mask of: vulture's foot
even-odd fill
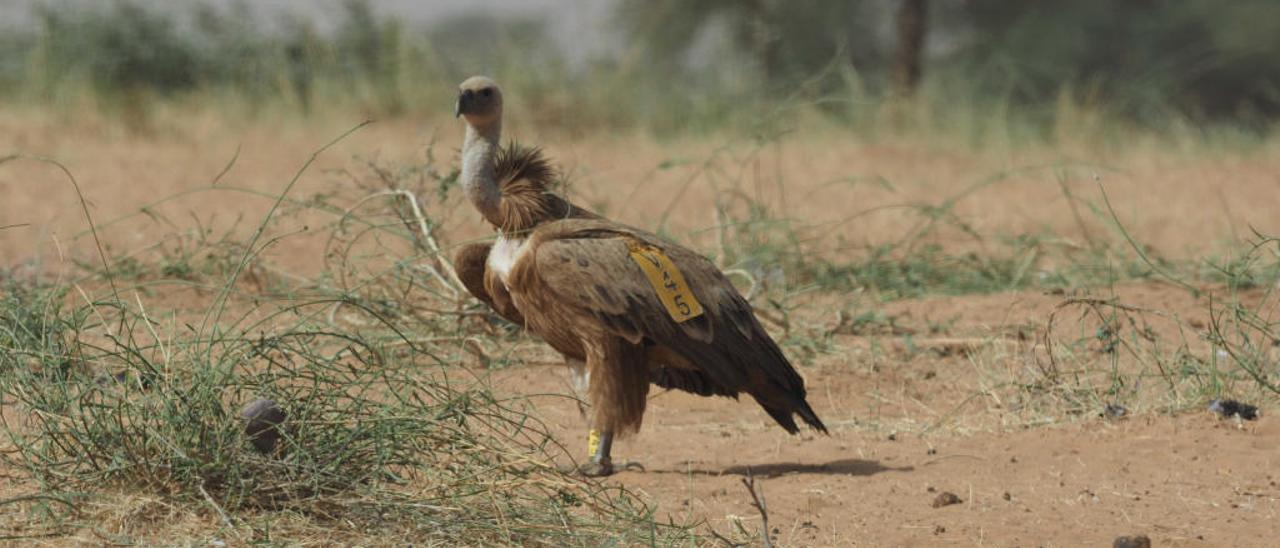
[[[577,466],[569,465],[561,465],[556,467],[560,473],[572,475],[580,475],[586,477],[605,477],[611,475],[616,471],[611,461],[600,461],[590,460]]]
[[[609,476],[618,471],[631,471],[635,470],[644,471],[645,469],[640,463],[632,461],[624,461],[619,468],[615,468],[610,455],[612,445],[613,435],[610,431],[599,432],[593,429],[589,432],[588,441],[588,448],[589,460],[575,468],[569,469],[561,468],[560,471],[564,473],[576,473],[586,477],[602,477]]]
[[[579,474],[585,477],[605,477],[621,471],[634,471],[643,472],[647,470],[642,463],[635,461],[626,461],[616,466],[610,461],[597,462],[593,461],[589,461],[576,467],[563,467],[559,468],[560,472],[571,474]]]
[[[587,477],[603,477],[611,475],[616,472],[610,459],[603,459],[598,461],[594,459],[578,466],[577,471],[580,474]]]

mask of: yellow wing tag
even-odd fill
[[[631,258],[639,265],[673,320],[680,323],[702,315],[704,310],[693,294],[681,272],[662,251],[636,241],[630,241],[628,245]]]

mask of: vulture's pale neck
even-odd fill
[[[479,126],[467,124],[462,153],[461,184],[465,195],[477,209],[488,221],[496,226],[503,226],[503,220],[500,211],[501,194],[496,176],[494,159],[499,150],[501,133],[501,119]]]

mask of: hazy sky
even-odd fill
[[[603,18],[614,2],[610,0],[370,0],[370,4],[378,13],[400,17],[411,23],[430,23],[435,20],[466,13],[485,12],[516,16],[544,18],[567,30],[584,30],[594,26],[591,18]],[[226,6],[241,2],[267,13],[281,11],[308,15],[320,21],[340,12],[345,0],[130,0],[137,4],[176,7],[203,5]],[[0,0],[0,17],[7,23],[31,21],[29,15],[34,6],[46,5],[64,9],[74,9],[78,6],[107,4],[110,0]]]
[[[606,21],[615,0],[369,0],[372,7],[380,14],[398,17],[410,25],[425,25],[468,13],[492,13],[545,20],[556,40],[571,58],[581,58],[592,50],[604,47],[609,44]],[[240,1],[264,13],[270,21],[270,13],[283,11],[309,17],[323,27],[334,16],[342,13],[343,0],[131,0],[137,3],[176,8],[199,5],[229,6]],[[48,5],[63,9],[74,9],[78,6],[104,4],[110,0],[0,0],[0,26],[21,26],[30,22],[31,7],[37,5]]]

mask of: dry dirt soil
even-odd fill
[[[989,364],[1021,361],[1036,352],[1033,342],[1010,342],[1001,349],[954,345],[996,345],[1008,327],[1043,322],[1061,298],[1036,294],[1009,293],[975,298],[926,299],[894,303],[895,314],[966,314],[954,329],[969,338],[937,339],[937,345],[916,355],[890,349],[880,359],[870,355],[874,337],[837,336],[836,347],[848,355],[824,357],[803,368],[814,407],[831,429],[831,435],[786,435],[751,400],[703,399],[675,392],[653,392],[643,432],[615,447],[616,459],[641,463],[645,470],[625,471],[607,480],[645,493],[675,516],[704,518],[719,531],[761,531],[761,516],[742,480],[752,474],[768,509],[770,536],[780,546],[1108,546],[1119,535],[1147,534],[1156,546],[1272,546],[1280,536],[1280,468],[1280,425],[1272,415],[1253,421],[1220,418],[1197,405],[1173,413],[1139,406],[1120,418],[1104,416],[1104,405],[1077,412],[1029,413],[1001,397],[1011,391],[990,387],[989,380],[1001,376]],[[498,386],[525,393],[571,394],[567,375],[551,364],[520,367],[496,374]],[[578,405],[561,396],[547,396],[533,401],[565,443],[586,446]],[[1171,288],[1131,287],[1131,302],[1185,301],[1184,293]],[[943,493],[955,494],[960,503],[936,507]]]
[[[603,480],[641,491],[666,515],[704,521],[727,537],[759,532],[763,522],[742,480],[752,475],[768,507],[768,535],[778,546],[1107,546],[1119,535],[1147,534],[1156,546],[1267,546],[1280,544],[1280,428],[1273,399],[1241,380],[1227,386],[1232,395],[1263,405],[1257,421],[1220,418],[1205,410],[1207,395],[1191,378],[1168,372],[1179,349],[1200,357],[1214,354],[1203,338],[1211,320],[1208,298],[1167,283],[1150,281],[1059,293],[1028,291],[879,302],[866,294],[802,294],[791,299],[789,327],[768,323],[807,379],[811,402],[832,432],[786,436],[754,403],[654,391],[642,433],[615,446],[616,457],[644,465]],[[1122,152],[1079,146],[1059,149],[995,147],[978,150],[927,142],[862,142],[847,136],[797,134],[764,144],[730,138],[659,142],[639,136],[582,136],[542,133],[514,122],[511,133],[542,146],[570,173],[575,199],[635,225],[657,227],[701,249],[714,249],[715,197],[738,193],[769,205],[778,217],[796,220],[812,252],[838,258],[899,237],[920,222],[904,205],[937,205],[954,198],[955,214],[980,234],[1052,233],[1064,247],[1116,234],[1111,223],[1085,206],[1073,211],[1068,194],[1100,207],[1100,182],[1123,223],[1152,252],[1183,258],[1212,253],[1250,230],[1279,233],[1280,152],[1274,144],[1242,153],[1136,145]],[[310,153],[350,125],[345,121],[308,125],[274,119],[228,127],[205,115],[165,118],[151,134],[130,134],[107,122],[48,120],[10,111],[0,113],[0,157],[12,151],[57,159],[76,175],[95,221],[120,219],[161,198],[207,187],[240,151],[219,185],[277,194]],[[0,265],[57,271],[92,256],[79,200],[58,168],[22,158],[0,166],[0,226],[25,225],[0,230]],[[332,188],[366,158],[401,166],[425,159],[429,144],[442,168],[451,166],[461,134],[453,120],[380,122],[339,143],[305,173],[291,194],[301,199]],[[100,236],[117,255],[142,250],[195,222],[241,232],[265,211],[271,199],[227,191],[198,191],[101,229]],[[535,357],[526,364],[491,372],[498,390],[531,395],[537,411],[567,446],[586,445],[583,423],[563,369],[533,340],[513,342]],[[1099,328],[1082,297],[1113,298],[1135,308],[1133,325],[1151,327],[1125,347],[1108,351],[1082,343],[1050,362],[1047,346],[1087,340]],[[302,235],[271,247],[267,256],[276,269],[306,278],[322,270],[320,244]],[[486,234],[466,204],[441,205],[442,239],[454,244]],[[870,310],[890,320],[868,329],[851,329],[841,318]],[[938,234],[938,244],[981,250],[985,243],[956,232]],[[308,220],[295,217],[271,228],[277,235],[299,230]],[[1104,416],[1107,402],[1125,406],[1123,417]],[[1255,304],[1273,309],[1262,295],[1244,296]],[[958,503],[934,506],[948,492]],[[1058,311],[1056,332],[1047,324]]]

